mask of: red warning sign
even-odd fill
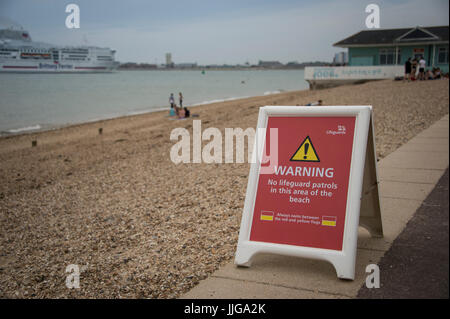
[[[269,135],[272,127],[278,130],[277,160],[270,162],[268,167],[259,175],[249,240],[255,241],[336,250],[342,250],[348,189],[355,125],[355,116],[341,117],[268,117],[264,151],[265,159],[272,159]]]

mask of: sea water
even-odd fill
[[[4,135],[52,128],[61,126],[160,110],[169,108],[169,94],[173,93],[178,106],[178,93],[182,92],[184,97],[183,106],[193,106],[246,97],[273,94],[281,92],[308,89],[308,84],[304,79],[303,70],[248,70],[213,71],[189,70],[158,71],[120,71],[104,74],[36,74],[0,73],[0,134]]]

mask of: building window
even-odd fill
[[[397,62],[395,56],[396,49],[394,48],[390,48],[388,49],[380,49],[379,54],[379,64],[382,65],[390,65],[399,64],[401,60],[401,52],[399,48],[397,51]]]
[[[449,63],[448,54],[448,47],[440,47],[438,53],[438,63],[441,64],[445,64]]]

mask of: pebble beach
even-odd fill
[[[202,131],[211,126],[217,128],[224,134],[225,128],[256,128],[259,107],[266,105],[303,105],[321,99],[324,105],[373,105],[377,157],[381,159],[449,112],[449,81],[444,80],[409,82],[386,80],[313,91],[294,91],[191,107],[191,112],[199,117],[180,120],[169,119],[167,111],[144,114],[70,126],[49,131],[0,137],[0,298],[177,298],[207,277],[217,269],[233,259],[237,242],[250,164],[174,164],[170,159],[170,151],[175,142],[169,139],[173,128],[185,128],[192,133],[193,120],[201,120]],[[78,265],[81,271],[79,289],[67,289],[66,284],[66,267],[72,264]]]

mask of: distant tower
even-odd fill
[[[336,53],[333,59],[333,63],[337,65],[344,65],[348,63],[348,53],[344,51],[342,52]]]
[[[165,58],[166,56],[166,67],[173,67],[173,64],[172,57],[171,53],[166,53]]]

